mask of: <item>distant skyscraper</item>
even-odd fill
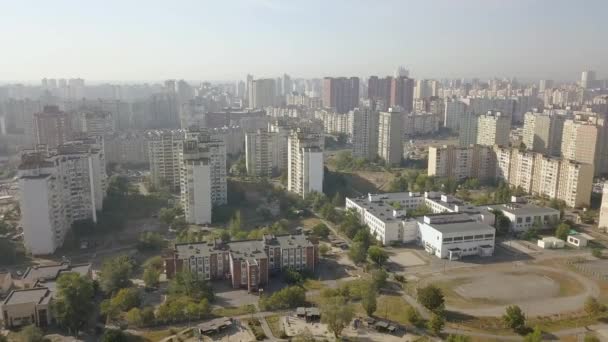
[[[258,109],[270,106],[274,106],[276,103],[276,83],[275,79],[258,79],[250,81],[248,100],[249,98],[249,108],[258,108]]]
[[[390,100],[390,106],[395,107],[400,106],[407,114],[413,110],[413,102],[414,80],[403,76],[402,77],[391,79]]]
[[[371,76],[368,80],[368,91],[367,98],[371,100],[375,101],[377,108],[381,110],[386,110],[390,105],[391,95],[392,77],[388,76],[384,78],[379,78],[376,76]]]
[[[59,110],[58,106],[45,106],[42,112],[34,115],[33,125],[34,127],[35,140],[37,144],[44,144],[51,148],[54,148],[70,140],[72,133],[71,122],[67,113]]]
[[[444,118],[443,122],[445,127],[457,132],[459,128],[460,119],[464,114],[467,109],[466,104],[460,101],[456,100],[449,100],[445,102],[444,108]]]
[[[548,89],[554,88],[553,87],[553,80],[540,80],[539,83],[539,92],[541,93]]]
[[[581,79],[580,83],[581,87],[586,88],[591,88],[595,86],[596,76],[595,71],[587,70],[588,71],[583,71],[581,74]]]
[[[405,77],[409,77],[409,70],[407,69],[403,66],[399,66],[395,71],[394,74],[394,78]]]
[[[245,93],[244,95],[247,100],[251,101],[249,98],[251,84],[253,80],[253,75],[247,74],[246,76],[245,85],[246,85],[245,89]]]
[[[335,111],[342,114],[347,113],[358,106],[359,100],[359,77],[352,77],[348,78],[342,77],[338,78],[326,77],[323,81],[323,107],[335,108]]]
[[[290,94],[293,90],[293,87],[291,79],[289,75],[285,74],[284,74],[282,78],[282,95],[286,95]]]

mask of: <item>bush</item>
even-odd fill
[[[429,285],[422,288],[418,288],[417,293],[417,299],[423,306],[432,311],[439,311],[443,309],[444,305],[444,297],[442,291],[437,287],[433,285]]]
[[[259,301],[259,305],[261,309],[266,310],[275,310],[295,308],[301,306],[305,304],[306,300],[305,290],[301,287],[297,286],[291,286],[282,289],[274,293],[270,296],[262,296]]]

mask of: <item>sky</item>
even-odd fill
[[[88,81],[147,81],[174,78],[190,80],[227,80],[244,79],[247,72],[257,77],[276,77],[285,73],[298,77],[390,75],[399,64],[406,66],[414,78],[516,77],[520,79],[542,79],[571,80],[578,79],[582,70],[595,70],[600,77],[608,77],[608,27],[605,22],[608,4],[605,0],[335,0],[77,0],[0,0],[0,81],[31,81],[43,78],[84,78]]]

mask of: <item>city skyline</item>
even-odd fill
[[[404,2],[386,1],[370,4],[359,1],[308,2],[304,3],[268,0],[242,0],[218,3],[212,2],[181,1],[168,7],[166,3],[154,2],[143,5],[112,1],[91,3],[85,8],[73,1],[52,2],[13,2],[3,5],[4,19],[0,24],[3,34],[0,39],[4,52],[0,65],[0,81],[36,81],[42,78],[62,78],[79,77],[93,81],[147,81],[177,78],[192,80],[242,80],[247,72],[260,77],[274,77],[284,73],[303,78],[346,75],[360,76],[391,75],[397,66],[403,65],[410,69],[414,78],[464,78],[515,77],[522,79],[577,80],[582,70],[596,70],[600,79],[606,77],[608,48],[602,43],[602,14],[608,9],[608,2],[588,1],[578,4],[566,1],[459,1]]]

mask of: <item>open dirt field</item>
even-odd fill
[[[585,299],[589,296],[598,296],[599,288],[595,282],[579,274],[562,269],[543,266],[521,265],[484,266],[473,269],[462,269],[423,279],[420,285],[434,284],[442,289],[446,297],[446,309],[474,316],[488,316],[495,317],[502,316],[507,305],[519,305],[528,316],[540,316],[577,311],[583,307]]]

